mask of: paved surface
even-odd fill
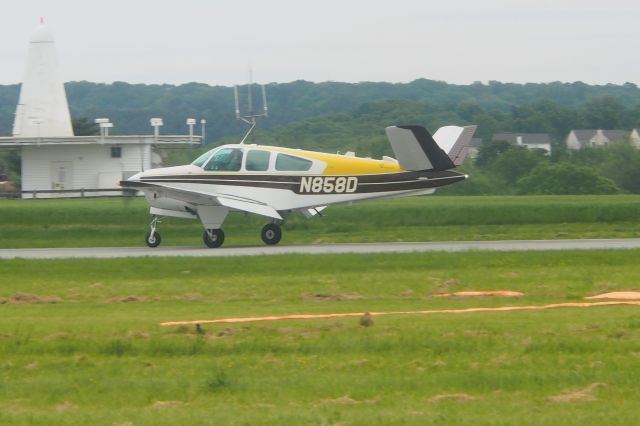
[[[501,241],[443,242],[341,244],[277,246],[236,247],[212,249],[197,247],[160,247],[153,249],[144,247],[96,248],[54,248],[32,249],[0,249],[0,259],[11,259],[15,258],[34,259],[104,258],[160,257],[167,256],[202,257],[272,255],[293,254],[389,253],[399,253],[441,251],[448,252],[482,251],[575,250],[611,249],[640,249],[640,239],[599,239],[597,240],[523,240]]]

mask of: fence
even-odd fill
[[[119,188],[113,188],[111,189],[80,189],[58,190],[36,190],[22,191],[0,192],[0,198],[50,199],[53,198],[88,198],[109,196],[113,197],[130,196],[135,195],[137,191],[129,189]]]

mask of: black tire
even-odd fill
[[[148,247],[153,248],[154,248],[160,245],[161,241],[161,237],[159,233],[157,231],[152,234],[150,230],[145,237],[145,242]]]
[[[282,236],[282,232],[280,226],[275,224],[271,223],[266,225],[262,228],[261,237],[264,243],[268,245],[275,245],[279,243]]]
[[[206,246],[210,248],[217,248],[221,246],[224,242],[224,237],[225,239],[224,233],[222,229],[210,229],[209,231],[205,230],[203,236],[203,240]],[[211,235],[208,234],[211,233]]]

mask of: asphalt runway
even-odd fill
[[[583,240],[519,240],[497,241],[439,242],[383,243],[340,244],[238,247],[212,249],[201,247],[180,247],[170,246],[154,248],[143,247],[61,248],[17,249],[0,249],[0,259],[60,259],[83,258],[105,259],[110,258],[167,257],[212,257],[305,254],[383,253],[437,252],[494,251],[522,251],[567,250],[624,249],[640,249],[640,239],[588,239]]]

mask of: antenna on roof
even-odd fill
[[[262,93],[262,113],[255,113],[253,110],[253,98],[252,94],[253,78],[252,68],[250,66],[249,71],[249,82],[247,86],[247,112],[244,116],[241,112],[238,89],[238,85],[234,86],[235,109],[236,119],[247,123],[250,127],[239,144],[243,144],[255,128],[257,123],[257,118],[263,117],[268,118],[268,110],[266,93],[264,85],[259,85]]]

